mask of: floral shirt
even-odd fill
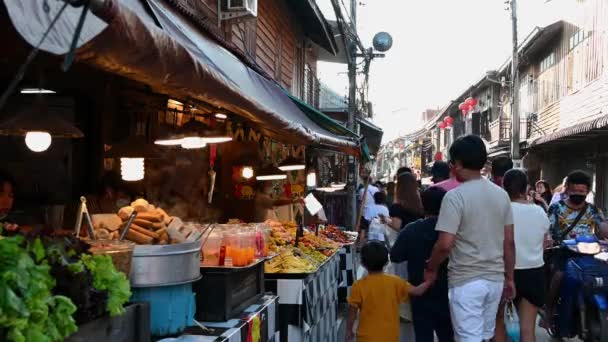
[[[579,210],[572,209],[566,205],[565,201],[560,201],[549,206],[548,215],[551,225],[550,231],[554,241],[560,241],[564,231],[567,230],[579,214]],[[574,228],[565,238],[575,238],[580,235],[592,235],[597,233],[600,227],[600,223],[605,220],[602,212],[593,205],[589,204],[585,213]]]

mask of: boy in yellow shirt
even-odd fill
[[[429,287],[431,283],[425,282],[416,287],[396,276],[385,274],[383,270],[388,262],[388,249],[383,243],[376,241],[369,241],[361,250],[361,262],[368,272],[367,276],[355,282],[351,290],[351,294],[348,299],[349,307],[347,330],[347,341],[352,341],[353,333],[353,326],[359,311],[360,314],[357,332],[357,342],[399,342],[399,303],[410,301],[408,296],[421,296]]]

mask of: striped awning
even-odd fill
[[[599,117],[595,119],[579,123],[574,125],[540,137],[531,142],[530,146],[532,147],[550,143],[568,140],[578,140],[596,136],[608,129],[608,114]]]

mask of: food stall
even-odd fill
[[[272,230],[270,241],[270,250],[278,254],[266,262],[265,271],[265,282],[267,290],[279,294],[279,321],[281,341],[307,341],[336,340],[339,327],[336,323],[337,319],[339,285],[343,284],[340,269],[341,258],[339,251],[343,246],[353,242],[346,234],[335,227],[323,228],[318,226],[305,229],[292,223],[267,222]]]
[[[308,323],[312,328],[302,332],[301,336],[332,336],[331,320],[335,318],[340,245],[304,232],[297,246],[310,242],[313,247],[299,247],[305,255],[295,255],[285,247],[271,252],[272,226],[268,236],[253,223],[231,238],[230,228],[211,224],[237,217],[246,222],[254,222],[257,180],[266,168],[288,164],[286,159],[304,160],[306,146],[320,144],[356,155],[360,146],[355,136],[335,134],[304,114],[274,82],[250,70],[239,60],[198,31],[175,32],[188,25],[168,25],[172,20],[183,21],[184,17],[156,7],[146,9],[116,1],[103,2],[108,8],[94,8],[87,18],[85,43],[73,56],[70,41],[82,9],[69,7],[61,16],[63,1],[44,3],[45,20],[57,13],[57,25],[39,51],[37,73],[23,73],[0,105],[0,145],[5,153],[1,171],[15,176],[9,183],[17,199],[7,218],[27,213],[35,224],[18,220],[6,223],[35,240],[7,237],[0,240],[0,253],[27,258],[27,266],[16,263],[4,266],[29,268],[15,271],[16,284],[0,284],[3,291],[10,287],[21,300],[11,303],[16,321],[0,328],[0,337],[20,341],[36,340],[43,328],[50,341],[85,341],[105,339],[113,341],[146,341],[168,335],[230,341],[257,335],[260,342],[277,340],[280,327],[280,296],[288,303],[291,291],[277,285],[274,295],[265,294],[273,282],[283,284],[283,275],[299,273],[301,279],[284,279],[300,283],[299,302],[304,316],[296,325],[299,329]],[[50,23],[19,20],[30,15],[41,3],[31,1],[7,2],[0,9],[2,36],[12,48],[6,55],[0,72],[5,79],[12,78]],[[284,170],[285,179],[274,183],[273,200],[301,198],[306,185],[306,170]],[[200,283],[214,279],[232,288],[224,293],[223,311],[215,317],[202,316],[212,305],[204,301],[205,285],[216,291],[228,289],[218,283]],[[48,299],[46,306],[24,300],[29,293],[19,293],[24,281],[33,286],[35,280],[45,284],[35,299]],[[50,316],[39,325],[29,320],[34,303]],[[73,254],[64,236],[76,246],[91,245]],[[302,211],[276,215],[297,221]],[[60,57],[67,53],[65,73],[57,67]],[[210,64],[205,52],[212,52],[217,59]],[[296,235],[293,225],[280,234]],[[59,236],[59,246],[45,239]],[[80,282],[78,294],[69,291]],[[226,298],[239,298],[239,303],[228,302]],[[197,44],[182,41],[185,35]],[[50,261],[58,249],[60,257]]]

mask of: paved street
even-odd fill
[[[414,336],[413,329],[413,325],[410,323],[401,323],[401,333],[400,342],[411,342],[415,341]],[[538,328],[536,336],[537,338],[537,342],[549,342],[553,341],[544,329]],[[579,339],[571,339],[567,341],[574,342],[579,342]]]

